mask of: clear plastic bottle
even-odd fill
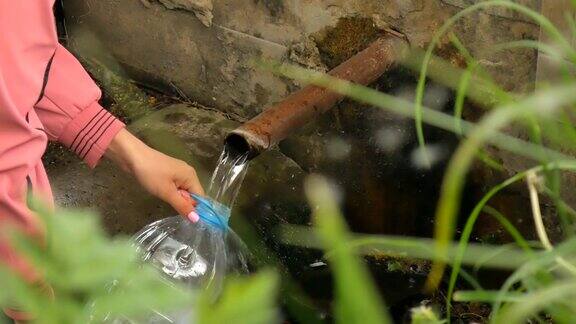
[[[228,226],[228,221],[230,214],[229,208],[209,198],[193,195],[197,202],[196,211],[201,218],[196,224],[180,216],[171,217],[160,220],[146,226],[133,237],[144,261],[152,264],[167,278],[172,281],[177,282],[193,290],[201,290],[208,289],[216,295],[221,291],[226,276],[233,273],[238,274],[248,273],[248,254],[244,244]],[[148,320],[147,323],[191,323],[187,318],[191,316],[185,313],[168,315],[158,313]]]

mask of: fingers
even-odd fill
[[[195,211],[195,207],[196,203],[188,194],[184,194],[180,192],[176,186],[175,186],[162,194],[161,198],[172,206],[179,214],[193,222],[197,222],[199,220],[199,216]]]
[[[205,194],[195,170],[186,163],[180,160],[172,158],[150,148],[145,147],[140,155],[146,157],[138,159],[138,162],[133,169],[134,174],[139,181],[148,191],[169,204],[181,215],[195,222],[199,219],[198,214],[194,211],[196,203],[189,193],[203,195]],[[178,190],[186,190],[188,193],[182,194]]]
[[[195,169],[188,165],[184,163],[184,169],[177,173],[175,183],[180,190],[180,195],[184,197],[186,201],[191,202],[195,207],[196,203],[190,195],[190,193],[201,195],[205,195],[204,190],[200,182],[196,173]],[[193,210],[186,214],[181,214],[186,216],[190,221],[195,222],[199,221],[199,215]]]
[[[204,196],[205,194],[204,190],[199,180],[195,169],[190,166],[186,164],[184,170],[177,175],[178,179],[175,181],[178,185],[180,189],[184,189],[191,193],[199,195]]]

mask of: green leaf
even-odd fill
[[[442,324],[447,322],[439,318],[437,314],[432,308],[425,306],[414,308],[411,311],[411,324]]]
[[[517,323],[525,323],[530,316],[535,315],[539,312],[556,303],[566,300],[574,300],[576,297],[576,280],[560,280],[544,288],[525,295],[517,300],[516,302],[509,307],[503,310],[497,317],[495,321],[502,323],[508,323],[512,324]],[[576,306],[572,302],[570,305],[571,314],[569,319],[573,320],[576,315]]]
[[[210,293],[203,294],[198,305],[198,314],[199,318],[198,323],[209,324],[226,324],[230,323],[247,324],[264,324],[280,322],[280,318],[276,304],[279,284],[279,277],[274,271],[263,271],[251,277],[239,278],[233,278],[228,280],[222,296],[214,305],[211,301]]]
[[[350,235],[336,203],[336,197],[329,184],[325,179],[319,176],[310,176],[307,180],[305,185],[306,193],[313,211],[314,222],[319,236],[325,248],[333,252],[328,260],[333,270],[335,279],[335,315],[337,323],[375,323],[382,324],[391,322],[384,303],[376,288],[367,267],[349,245]]]
[[[86,323],[90,318],[101,319],[108,314],[146,314],[150,309],[167,310],[185,306],[192,300],[189,294],[162,279],[157,271],[147,266],[140,265],[134,248],[128,239],[124,238],[111,239],[106,236],[96,216],[88,212],[72,211],[59,211],[57,215],[38,205],[35,209],[46,226],[46,240],[42,241],[19,233],[11,236],[11,240],[17,251],[34,265],[35,269],[41,269],[42,278],[40,283],[31,284],[25,282],[10,270],[0,266],[0,285],[6,293],[0,293],[0,307],[15,305],[27,311],[42,323]],[[54,301],[44,288],[48,284],[58,298]],[[110,289],[114,281],[119,289]]]

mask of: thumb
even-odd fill
[[[187,191],[174,188],[166,193],[165,201],[169,203],[180,215],[186,218],[195,223],[199,220],[199,217],[195,210],[196,203]]]

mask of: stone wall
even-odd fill
[[[85,57],[95,57],[125,71],[133,78],[143,83],[179,94],[220,110],[239,120],[248,119],[285,96],[296,87],[293,83],[258,68],[253,61],[261,59],[286,60],[317,69],[324,69],[331,56],[348,56],[354,54],[346,40],[338,44],[331,39],[335,28],[345,28],[336,31],[353,39],[367,27],[382,30],[396,30],[405,35],[413,46],[425,47],[435,32],[452,14],[477,1],[472,0],[204,0],[64,0],[70,46]],[[523,90],[531,87],[534,79],[536,55],[530,50],[499,53],[491,53],[494,44],[512,40],[538,38],[538,28],[526,18],[509,10],[497,8],[467,17],[456,26],[456,33],[471,52],[480,58],[485,67],[494,72],[498,81],[509,89]],[[440,54],[452,61],[459,61],[453,50]],[[537,9],[539,0],[522,0],[521,2]],[[344,17],[349,23],[339,23]],[[322,45],[331,42],[331,47],[327,47]]]
[[[107,67],[144,85],[208,106],[232,120],[239,121],[249,119],[298,88],[298,84],[259,68],[256,62],[262,59],[291,62],[322,71],[326,71],[364,48],[369,41],[387,31],[403,34],[413,47],[424,48],[447,19],[479,0],[154,0],[64,0],[69,47],[85,59]],[[347,101],[281,144],[281,151],[306,171],[319,171],[337,178],[347,198],[346,211],[354,230],[382,233],[425,235],[429,232],[444,165],[458,141],[454,136],[430,127],[425,130],[428,142],[442,153],[433,170],[422,170],[413,162],[418,153],[413,122],[369,107]],[[527,18],[508,9],[490,7],[484,11],[466,16],[455,25],[454,32],[466,47],[494,77],[507,90],[526,91],[534,88],[537,54],[531,50],[493,51],[496,44],[523,39],[538,39],[540,29]],[[379,89],[409,99],[413,98],[415,82],[413,72],[399,68],[386,75],[373,85]],[[451,107],[449,90],[431,84],[425,104],[449,112]],[[480,169],[473,173],[472,182],[480,188],[490,186],[507,175]],[[435,53],[457,66],[464,66],[464,59],[445,38]],[[494,156],[512,173],[524,167],[526,161],[497,151]],[[465,118],[474,120],[482,113],[480,107],[468,106],[464,113]],[[202,142],[213,151],[220,150],[222,139]],[[520,0],[519,2],[537,10],[541,7],[539,0]],[[482,195],[482,189],[470,190],[470,202]],[[392,143],[394,147],[381,147]]]

